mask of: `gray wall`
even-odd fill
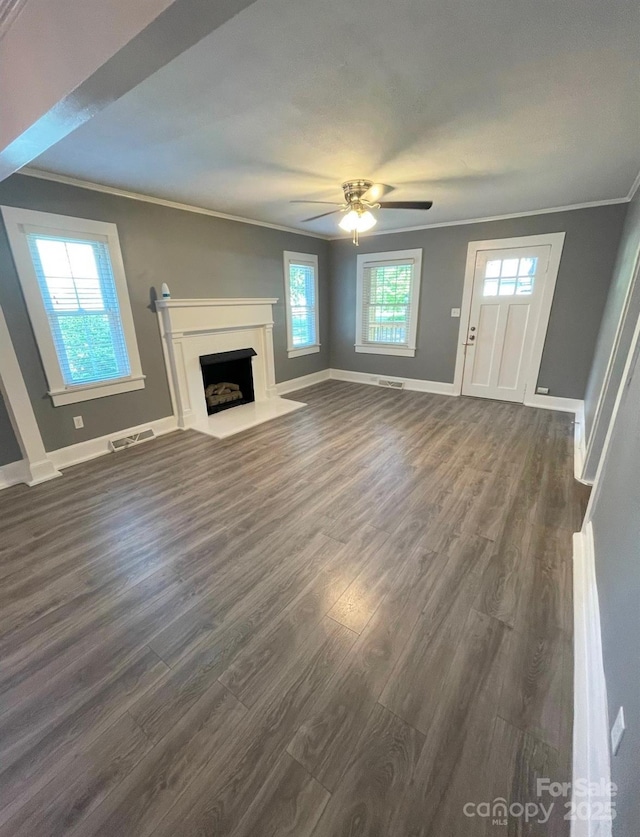
[[[596,347],[593,364],[585,396],[585,422],[588,444],[588,448],[584,471],[584,476],[592,481],[595,477],[603,446],[633,335],[635,325],[640,309],[640,282],[634,286],[613,358],[610,375],[607,380],[607,370],[611,353],[615,343],[618,325],[623,314],[628,292],[632,283],[640,246],[640,193],[638,193],[628,208],[618,256]],[[599,409],[597,409],[601,391],[603,396]]]
[[[332,328],[331,339],[331,367],[444,382],[453,382],[459,321],[450,317],[450,309],[461,305],[467,249],[469,241],[566,231],[566,236],[538,384],[550,387],[550,395],[581,399],[584,394],[602,314],[611,278],[625,213],[625,204],[403,233],[363,237],[359,249],[346,240],[332,243],[331,291]],[[423,268],[416,357],[407,358],[355,353],[356,257],[358,253],[389,251],[408,248],[423,248]]]
[[[22,459],[22,455],[11,424],[5,403],[0,393],[0,467],[5,465]]]
[[[0,222],[0,299],[47,451],[171,415],[171,405],[156,316],[150,304],[151,289],[167,281],[174,297],[194,298],[256,296],[280,298],[274,309],[274,337],[276,380],[280,382],[328,367],[328,287],[329,243],[319,239],[168,208],[17,174],[0,184],[0,205],[17,206],[115,223],[118,227],[146,387],[142,390],[55,408],[46,394],[47,386],[4,229]],[[287,358],[282,254],[284,249],[317,254],[319,258],[320,353],[292,359]],[[83,415],[85,428],[74,430],[72,416]]]
[[[590,428],[594,437],[591,441],[590,471],[594,474],[630,350],[634,351],[633,362],[623,392],[591,514],[594,533],[596,569],[601,621],[603,654],[608,697],[609,719],[611,726],[620,706],[624,707],[627,730],[618,754],[612,757],[612,779],[618,787],[614,833],[617,837],[635,837],[640,819],[640,776],[638,765],[640,750],[640,583],[640,479],[640,365],[638,361],[640,345],[633,346],[633,338],[640,311],[640,282],[634,288],[625,317],[609,383],[605,391],[602,408],[594,425],[596,403],[601,390],[627,292],[632,281],[640,240],[640,196],[636,196],[628,211],[615,272],[599,337],[585,401],[585,410]]]
[[[640,479],[640,370],[637,346],[634,365],[621,402],[592,514],[594,533],[597,582],[600,608],[604,664],[607,687],[610,725],[614,723],[619,707],[623,705],[627,729],[618,755],[612,757],[612,780],[618,787],[614,833],[617,837],[636,837],[640,820],[640,644],[640,514]]]
[[[331,367],[448,382],[453,380],[459,320],[450,318],[450,308],[460,306],[468,241],[566,230],[567,235],[541,369],[540,383],[550,387],[552,395],[582,398],[625,214],[623,205],[364,238],[359,249],[346,240],[333,242],[178,210],[39,179],[17,175],[0,184],[0,203],[116,223],[119,231],[143,370],[147,377],[145,390],[53,408],[4,229],[0,223],[0,298],[47,450],[52,450],[169,415],[171,408],[156,316],[150,303],[152,290],[167,281],[175,297],[276,296],[274,337],[277,381],[283,381]],[[416,247],[424,249],[417,357],[405,359],[354,353],[356,275],[356,253]],[[321,353],[293,359],[287,359],[282,267],[282,253],[285,249],[313,253],[319,256]],[[0,415],[0,448],[15,452],[15,439]],[[74,430],[72,416],[83,415],[85,428]]]

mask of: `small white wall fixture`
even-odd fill
[[[459,395],[462,391],[465,356],[465,344],[471,309],[477,255],[481,251],[545,245],[550,245],[550,257],[543,290],[543,294],[534,328],[533,342],[528,364],[524,403],[533,406],[544,406],[539,403],[530,403],[535,394],[560,262],[565,236],[564,232],[546,234],[469,242],[467,255],[454,379],[454,394]]]
[[[156,302],[166,366],[174,411],[179,428],[186,429],[208,421],[199,358],[204,355],[252,347],[258,353],[252,360],[255,401],[261,402],[278,397],[275,378],[272,305],[277,302],[277,298],[223,299],[163,299]]]
[[[31,486],[62,475],[47,455],[10,335],[2,309],[0,307],[0,388],[23,458],[20,471],[16,473],[15,482],[23,482]]]

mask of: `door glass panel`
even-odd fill
[[[518,279],[516,294],[521,295],[531,295],[533,291],[533,277],[527,276],[520,276]]]
[[[501,262],[500,258],[497,260],[489,260],[486,265],[485,273],[485,277],[490,278],[496,278],[500,276]]]
[[[500,282],[500,286],[499,293],[500,296],[509,296],[515,294],[516,286],[516,281],[515,276],[511,278],[502,278]]]
[[[484,280],[483,291],[483,296],[487,297],[492,296],[498,296],[499,279],[487,278]]]
[[[515,277],[518,272],[519,259],[515,258],[516,259],[504,259],[502,263],[502,268],[501,275],[504,277]]]
[[[520,259],[520,263],[518,273],[518,280],[516,293],[519,295],[531,295],[533,291],[538,259],[529,257]]]
[[[520,259],[520,264],[518,274],[520,276],[534,276],[537,265],[537,257],[534,258],[528,257]]]

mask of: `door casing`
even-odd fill
[[[462,391],[466,338],[469,325],[477,254],[481,251],[545,245],[551,246],[548,269],[536,321],[533,325],[533,339],[526,377],[524,404],[534,396],[538,378],[557,278],[566,232],[544,234],[501,239],[495,239],[469,242],[467,254],[454,378],[454,395],[460,395]]]
[[[34,485],[61,475],[47,454],[17,358],[3,312],[0,306],[0,388],[17,441],[23,456],[20,480],[28,485]]]

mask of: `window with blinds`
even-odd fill
[[[1,206],[1,210],[22,289],[48,383],[48,393],[55,407],[145,388],[117,228],[114,224],[14,207]]]
[[[292,357],[319,351],[318,326],[318,299],[317,256],[309,254],[300,254],[287,251],[284,255],[284,263],[287,321],[288,355]]]
[[[420,276],[421,251],[403,251],[393,253],[371,254],[358,257],[358,302],[356,351],[406,355],[415,353]]]
[[[107,243],[102,241],[50,236],[37,233],[27,233],[27,240],[65,385],[69,386],[95,383],[129,376],[131,369],[120,314],[117,292]]]

